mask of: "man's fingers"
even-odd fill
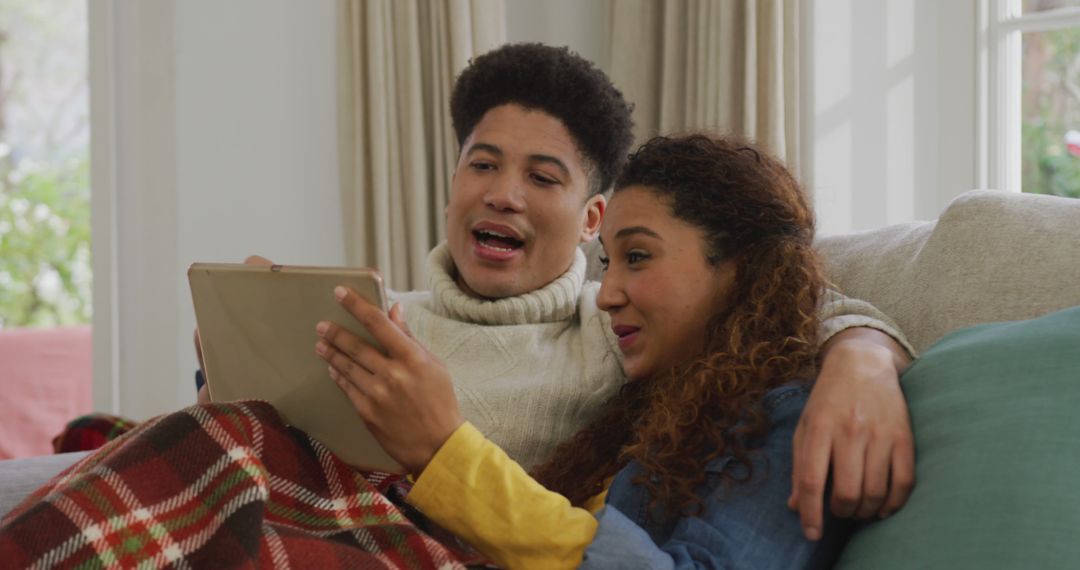
[[[805,537],[810,540],[818,540],[821,536],[823,516],[823,500],[832,450],[832,440],[820,430],[809,427],[799,454],[801,458],[798,478],[794,483],[798,500],[798,510]]]
[[[804,429],[805,423],[800,421],[794,433],[792,441],[792,478],[791,491],[787,503],[789,510],[798,511],[799,501],[799,484],[801,473],[804,468],[803,451]]]
[[[889,479],[892,454],[892,448],[889,441],[872,441],[866,451],[866,460],[864,468],[862,496],[854,516],[863,519],[867,519],[878,515],[887,496],[889,489]]]
[[[273,262],[263,257],[256,255],[252,255],[245,258],[244,264],[263,266],[272,266]]]
[[[335,288],[334,293],[339,302],[365,327],[375,340],[383,346],[391,356],[398,356],[408,353],[416,344],[407,334],[390,320],[389,316],[348,288],[341,286]]]
[[[914,447],[910,439],[906,439],[893,447],[891,466],[891,477],[888,496],[879,513],[880,518],[884,518],[891,515],[906,503],[913,489],[915,483],[914,452]]]
[[[866,459],[866,444],[865,439],[854,433],[851,437],[839,440],[834,443],[832,494],[830,502],[830,509],[836,516],[846,518],[854,515],[858,506],[863,491],[864,471]]]

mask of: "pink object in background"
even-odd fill
[[[60,433],[68,421],[92,411],[92,359],[91,328],[87,326],[53,328],[0,330],[0,459],[52,454],[52,438]]]
[[[1080,131],[1071,130],[1066,133],[1065,138],[1066,146],[1068,151],[1075,156],[1080,157]]]

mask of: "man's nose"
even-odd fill
[[[525,209],[524,194],[522,184],[512,175],[503,175],[494,180],[485,193],[484,200],[488,206],[499,211],[520,212]]]

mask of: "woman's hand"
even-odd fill
[[[812,540],[819,539],[822,527],[823,499],[831,463],[832,469],[832,495],[829,507],[836,516],[866,518],[889,516],[906,502],[914,485],[914,443],[907,406],[899,382],[899,375],[910,362],[910,356],[890,337],[874,329],[854,328],[838,334],[824,346],[821,370],[793,438],[794,463],[792,493],[787,504],[799,512],[806,537]]]
[[[334,292],[339,301],[384,348],[382,352],[337,324],[321,321],[316,329],[321,339],[316,346],[316,352],[330,364],[330,376],[343,391],[386,452],[412,474],[419,476],[442,445],[464,421],[459,410],[450,376],[444,364],[413,337],[404,321],[401,307],[396,303],[387,315],[348,288],[338,287]]]

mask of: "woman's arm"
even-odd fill
[[[398,304],[386,315],[349,290],[338,291],[340,302],[386,350],[380,352],[338,325],[321,322],[316,332],[322,337],[316,350],[330,365],[330,376],[336,381],[386,452],[418,479],[406,499],[435,522],[468,542],[501,565],[513,568],[576,568],[597,524],[590,511],[572,507],[565,497],[546,490],[501,450],[460,417],[450,376],[443,363],[410,335]]]
[[[444,444],[420,476],[407,497],[407,501],[441,526],[467,542],[502,566],[510,568],[576,568],[595,531],[598,522],[586,509],[572,507],[566,498],[541,486],[499,448],[485,438],[470,424],[466,423]]]

